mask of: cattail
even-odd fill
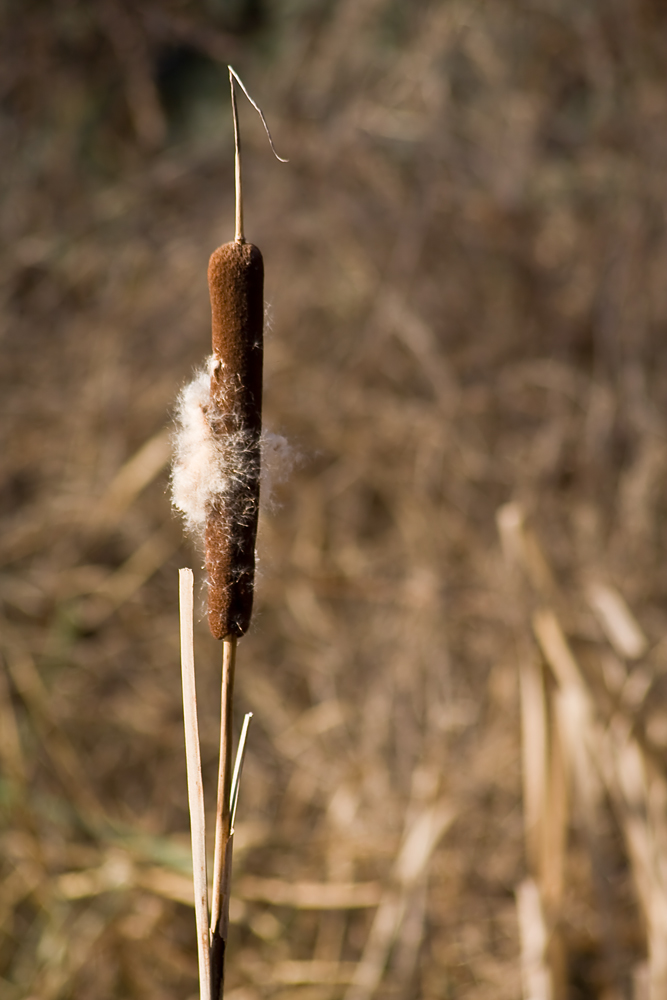
[[[200,1000],[221,1000],[228,924],[234,814],[249,715],[241,738],[234,777],[232,773],[232,709],[237,639],[247,632],[252,612],[255,566],[255,547],[259,507],[262,435],[263,305],[263,260],[259,249],[244,240],[243,230],[239,132],[234,83],[235,79],[260,115],[273,151],[279,161],[265,119],[233,69],[229,67],[235,139],[236,223],[235,240],[216,249],[209,261],[208,278],[212,312],[212,353],[206,372],[201,371],[179,396],[178,431],[172,481],[174,505],[184,513],[188,526],[204,536],[208,582],[208,624],[214,637],[223,641],[220,745],[212,897],[206,949],[201,930],[209,918],[205,873],[199,877],[197,923],[200,934]],[[198,755],[192,641],[192,573],[182,570],[182,633],[185,719],[190,797],[194,855],[200,856],[205,836],[203,805],[200,801],[201,769]],[[280,451],[284,440],[274,437],[272,451]]]
[[[211,632],[218,639],[241,636],[248,630],[252,611],[255,565],[255,546],[259,505],[263,345],[263,258],[258,248],[246,242],[234,241],[219,247],[211,256],[208,273],[212,312],[212,351],[208,423],[227,460],[227,490],[211,500],[205,527],[206,565],[208,577],[208,619]]]
[[[235,140],[236,228],[234,241],[220,246],[210,257],[208,276],[212,313],[212,356],[209,361],[209,384],[206,390],[203,372],[180,394],[178,415],[179,429],[172,480],[174,505],[184,513],[189,527],[204,535],[208,581],[208,617],[211,633],[218,639],[237,639],[247,632],[252,612],[261,467],[263,335],[263,258],[258,248],[244,240],[243,227],[240,141],[234,84],[235,79],[261,117],[274,153],[279,160],[261,109],[254,102],[231,66],[230,77]]]

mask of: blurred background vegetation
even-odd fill
[[[598,711],[620,711],[655,776],[667,762],[666,617],[667,393],[667,8],[658,0],[139,0],[4,0],[0,5],[0,408],[0,654],[0,996],[5,1000],[166,999],[197,996],[194,918],[188,895],[188,825],[178,663],[177,567],[203,563],[169,506],[168,471],[172,401],[210,348],[207,256],[233,235],[233,155],[226,64],[231,62],[265,112],[285,165],[274,162],[255,112],[241,104],[247,235],[265,254],[267,295],[265,423],[290,440],[298,461],[262,518],[256,620],[238,653],[238,712],[255,711],[239,810],[228,998],[515,1000],[523,994],[515,891],[532,867],[524,842],[518,660],[553,663],[530,629],[530,600],[503,559],[495,525],[498,508],[513,502],[542,541],[564,631],[591,677],[612,655],[584,594],[592,577],[622,594],[641,628],[641,696]],[[571,809],[563,890],[549,919],[558,929],[565,958],[561,997],[643,1000],[648,936],[658,954],[619,814],[604,794],[597,805],[595,850],[580,811]],[[197,649],[205,780],[212,795],[216,774],[219,647],[208,635],[200,593]]]

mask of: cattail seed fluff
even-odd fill
[[[255,568],[255,547],[259,506],[263,347],[263,258],[258,248],[246,242],[232,242],[219,247],[210,258],[208,278],[212,312],[212,358],[208,423],[219,447],[227,453],[228,487],[211,499],[207,513],[205,535],[208,582],[208,619],[211,632],[218,639],[242,636],[249,627],[252,610]]]

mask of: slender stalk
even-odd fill
[[[200,1000],[211,1000],[211,986],[208,917],[208,890],[205,833],[205,812],[198,727],[195,679],[193,621],[193,574],[191,569],[179,569],[179,587],[181,659],[188,794],[191,830],[195,910],[196,918],[200,989]]]
[[[237,75],[228,66],[230,84],[232,112],[234,131],[235,153],[235,242],[240,243],[244,242],[243,224],[242,183],[241,172],[241,154],[240,135],[235,87],[234,81]]]
[[[232,751],[232,708],[237,639],[231,636],[223,640],[220,748],[216,818],[213,885],[211,915],[211,979],[213,1000],[219,1000],[222,994],[224,971],[224,960],[228,929],[229,889],[231,858],[230,839],[231,825]]]

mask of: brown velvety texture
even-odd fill
[[[212,348],[215,359],[220,362],[211,375],[211,407],[208,420],[221,441],[229,440],[234,470],[240,464],[233,487],[210,512],[206,529],[206,565],[208,577],[208,618],[210,630],[215,637],[241,636],[248,630],[252,611],[259,494],[263,343],[263,260],[260,250],[251,244],[231,242],[218,248],[210,258],[208,277],[212,311]]]

